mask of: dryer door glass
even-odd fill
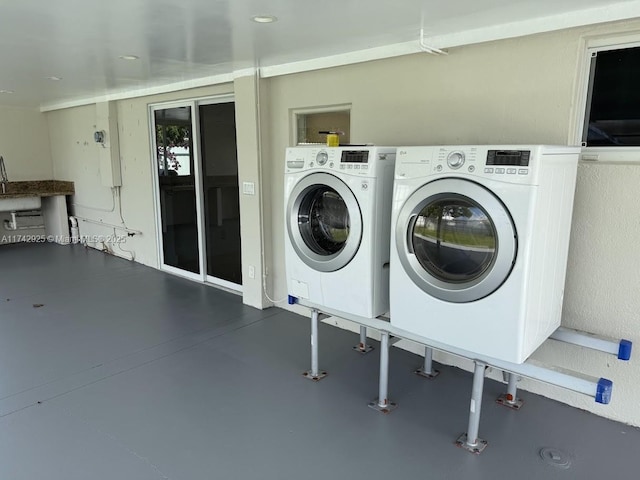
[[[341,251],[344,247],[350,232],[350,218],[347,206],[342,197],[332,188],[325,185],[319,185],[314,189],[308,191],[300,204],[298,212],[298,224],[301,235],[306,245],[316,254],[326,256],[335,254]]]
[[[484,275],[495,261],[497,232],[491,219],[485,210],[472,200],[463,196],[453,195],[449,198],[443,198],[430,202],[419,212],[413,224],[412,238],[413,250],[420,265],[437,279],[449,283],[464,283],[471,282]]]
[[[357,253],[362,239],[363,230],[362,213],[358,202],[352,190],[341,180],[333,175],[321,172],[316,172],[299,179],[293,186],[289,195],[286,208],[287,231],[290,242],[299,259],[312,269],[322,272],[334,272],[348,265]]]
[[[429,295],[444,301],[459,303],[473,302],[489,295],[501,286],[509,276],[515,263],[517,248],[517,233],[511,216],[500,199],[484,186],[464,179],[454,178],[443,178],[424,184],[411,194],[399,211],[395,231],[395,244],[400,263],[404,270],[419,288]]]

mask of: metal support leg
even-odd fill
[[[415,370],[414,373],[420,376],[430,379],[437,377],[440,373],[440,371],[433,369],[433,348],[426,346],[425,348],[424,363],[423,367]]]
[[[478,437],[482,401],[482,397],[486,364],[476,360],[473,381],[472,396],[470,404],[470,412],[468,429],[467,433],[461,435],[456,441],[456,445],[469,451],[476,454],[480,454],[487,446],[487,441]]]
[[[313,309],[311,315],[311,369],[303,373],[304,376],[310,380],[319,381],[327,375],[327,371],[319,371],[318,364],[318,342],[319,338],[318,329],[318,319],[319,313],[317,309]]]
[[[368,353],[374,349],[373,346],[367,344],[367,328],[364,326],[360,326],[360,340],[359,344],[354,346],[353,349],[359,353],[364,354]]]
[[[519,377],[514,374],[505,372],[505,376],[507,377],[507,392],[501,395],[496,399],[496,403],[501,405],[515,410],[519,410],[525,402],[521,399],[517,398],[517,382],[519,381]]]
[[[388,394],[389,357],[389,333],[385,332],[381,332],[380,359],[379,396],[374,401],[369,403],[369,407],[386,414],[397,408],[397,404],[388,400]]]

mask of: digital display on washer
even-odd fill
[[[341,160],[342,163],[368,163],[369,151],[344,150],[342,153]]]
[[[529,166],[530,151],[526,150],[488,150],[486,165],[509,166]]]

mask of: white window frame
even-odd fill
[[[591,74],[591,59],[593,54],[598,52],[640,47],[640,31],[626,34],[588,38],[583,42],[584,50],[580,60],[577,86],[576,113],[569,144],[582,145],[581,161],[589,162],[623,164],[640,164],[640,146],[626,147],[587,147],[582,140],[585,126],[588,121],[587,114],[589,108],[587,104],[590,78]]]

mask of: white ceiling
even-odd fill
[[[268,76],[335,64],[420,51],[420,30],[424,28],[426,44],[441,48],[556,29],[640,16],[640,1],[594,0],[325,0],[166,0],[1,0],[0,8],[0,90],[10,90],[14,93],[0,93],[0,105],[40,107],[46,109],[85,103],[93,99],[110,99],[200,85],[230,79],[233,73],[260,65]],[[279,20],[271,24],[258,24],[250,20],[254,15],[275,15]],[[136,55],[140,60],[130,61],[119,59],[123,55]],[[60,81],[49,80],[51,76],[62,77]]]

